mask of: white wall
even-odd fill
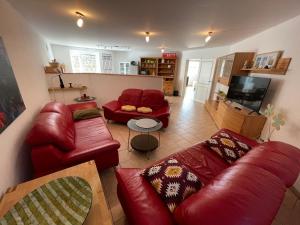
[[[177,88],[179,91],[181,96],[183,94],[185,82],[185,75],[187,63],[188,60],[195,59],[215,59],[220,56],[228,54],[230,50],[230,46],[224,46],[226,47],[207,48],[191,50],[187,50],[182,52],[181,58],[178,70]]]
[[[0,147],[1,151],[0,164],[0,175],[1,179],[0,188],[0,195],[10,186],[17,184],[25,179],[29,178],[31,161],[29,157],[30,153],[23,145],[24,137],[31,125],[32,120],[40,109],[49,99],[45,76],[43,70],[43,66],[47,61],[46,45],[42,38],[37,34],[26,24],[21,16],[4,0],[0,1],[0,35],[3,39],[20,91],[27,109],[5,130],[0,135]]]
[[[95,49],[88,49],[75,47],[59,45],[51,44],[52,51],[53,53],[53,57],[59,62],[65,64],[67,73],[71,73],[72,72],[72,68],[70,56],[70,50],[83,50],[99,52],[99,53],[106,52],[111,53],[113,58],[113,69],[112,73],[120,73],[119,67],[119,63],[122,62],[140,61],[140,58],[145,56],[150,57],[159,57],[162,55],[161,54],[158,48],[158,50],[151,51],[147,50],[143,51],[142,50],[120,51],[110,51]]]
[[[254,76],[272,77],[271,85],[263,105],[270,103],[274,104],[276,108],[284,114],[286,118],[286,124],[279,132],[275,132],[271,140],[277,140],[285,142],[300,148],[300,99],[299,101],[300,96],[299,92],[300,86],[300,51],[299,47],[300,25],[300,16],[271,28],[263,32],[231,46],[231,52],[242,51],[254,51],[261,53],[279,50],[284,50],[284,57],[292,57],[292,61],[286,75],[284,76],[257,74],[251,74]],[[295,187],[300,191],[300,178]]]
[[[63,74],[62,77],[66,88],[71,81],[74,87],[79,84],[84,85],[88,87],[87,94],[96,97],[97,104],[102,105],[110,101],[115,100],[118,98],[123,90],[128,88],[155,89],[162,90],[162,78],[158,77],[137,75],[131,75],[101,74]],[[80,92],[77,90],[71,91],[56,91],[55,94],[56,100],[66,103],[74,103],[73,99],[80,96]],[[49,87],[59,86],[58,78],[48,74],[48,81]],[[55,95],[51,95],[52,100]]]

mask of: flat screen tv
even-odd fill
[[[265,96],[271,80],[270,78],[253,77],[247,76],[233,76],[230,83],[229,88],[227,95],[227,99],[237,103],[254,111],[259,112],[262,102]]]

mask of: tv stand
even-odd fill
[[[207,101],[205,104],[206,109],[210,114],[219,129],[226,128],[247,137],[252,139],[256,139],[260,137],[261,133],[266,121],[266,117],[257,113],[257,112],[249,110],[245,108],[240,108],[238,109],[229,103],[225,101]]]

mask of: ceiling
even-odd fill
[[[115,46],[129,46],[133,49],[157,49],[163,45],[169,50],[179,51],[194,48],[223,46],[237,42],[277,24],[296,16],[300,13],[300,0],[254,0],[248,1],[240,0],[136,0],[27,0],[7,0],[51,43],[94,48],[98,45]],[[79,11],[85,15],[85,23],[83,28],[79,28],[75,25],[76,20],[75,11]],[[209,31],[214,31],[213,37],[209,43],[205,45],[205,36]],[[148,30],[151,34],[150,43],[146,43],[143,35]]]

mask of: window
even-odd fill
[[[100,65],[100,59],[99,54],[98,52],[90,51],[84,51],[74,50],[70,50],[70,54],[72,67],[72,71],[75,73],[97,73],[101,72]]]
[[[129,62],[120,62],[120,74],[129,74],[129,70],[130,64]]]
[[[102,69],[103,73],[112,73],[112,54],[108,53],[102,53]]]

